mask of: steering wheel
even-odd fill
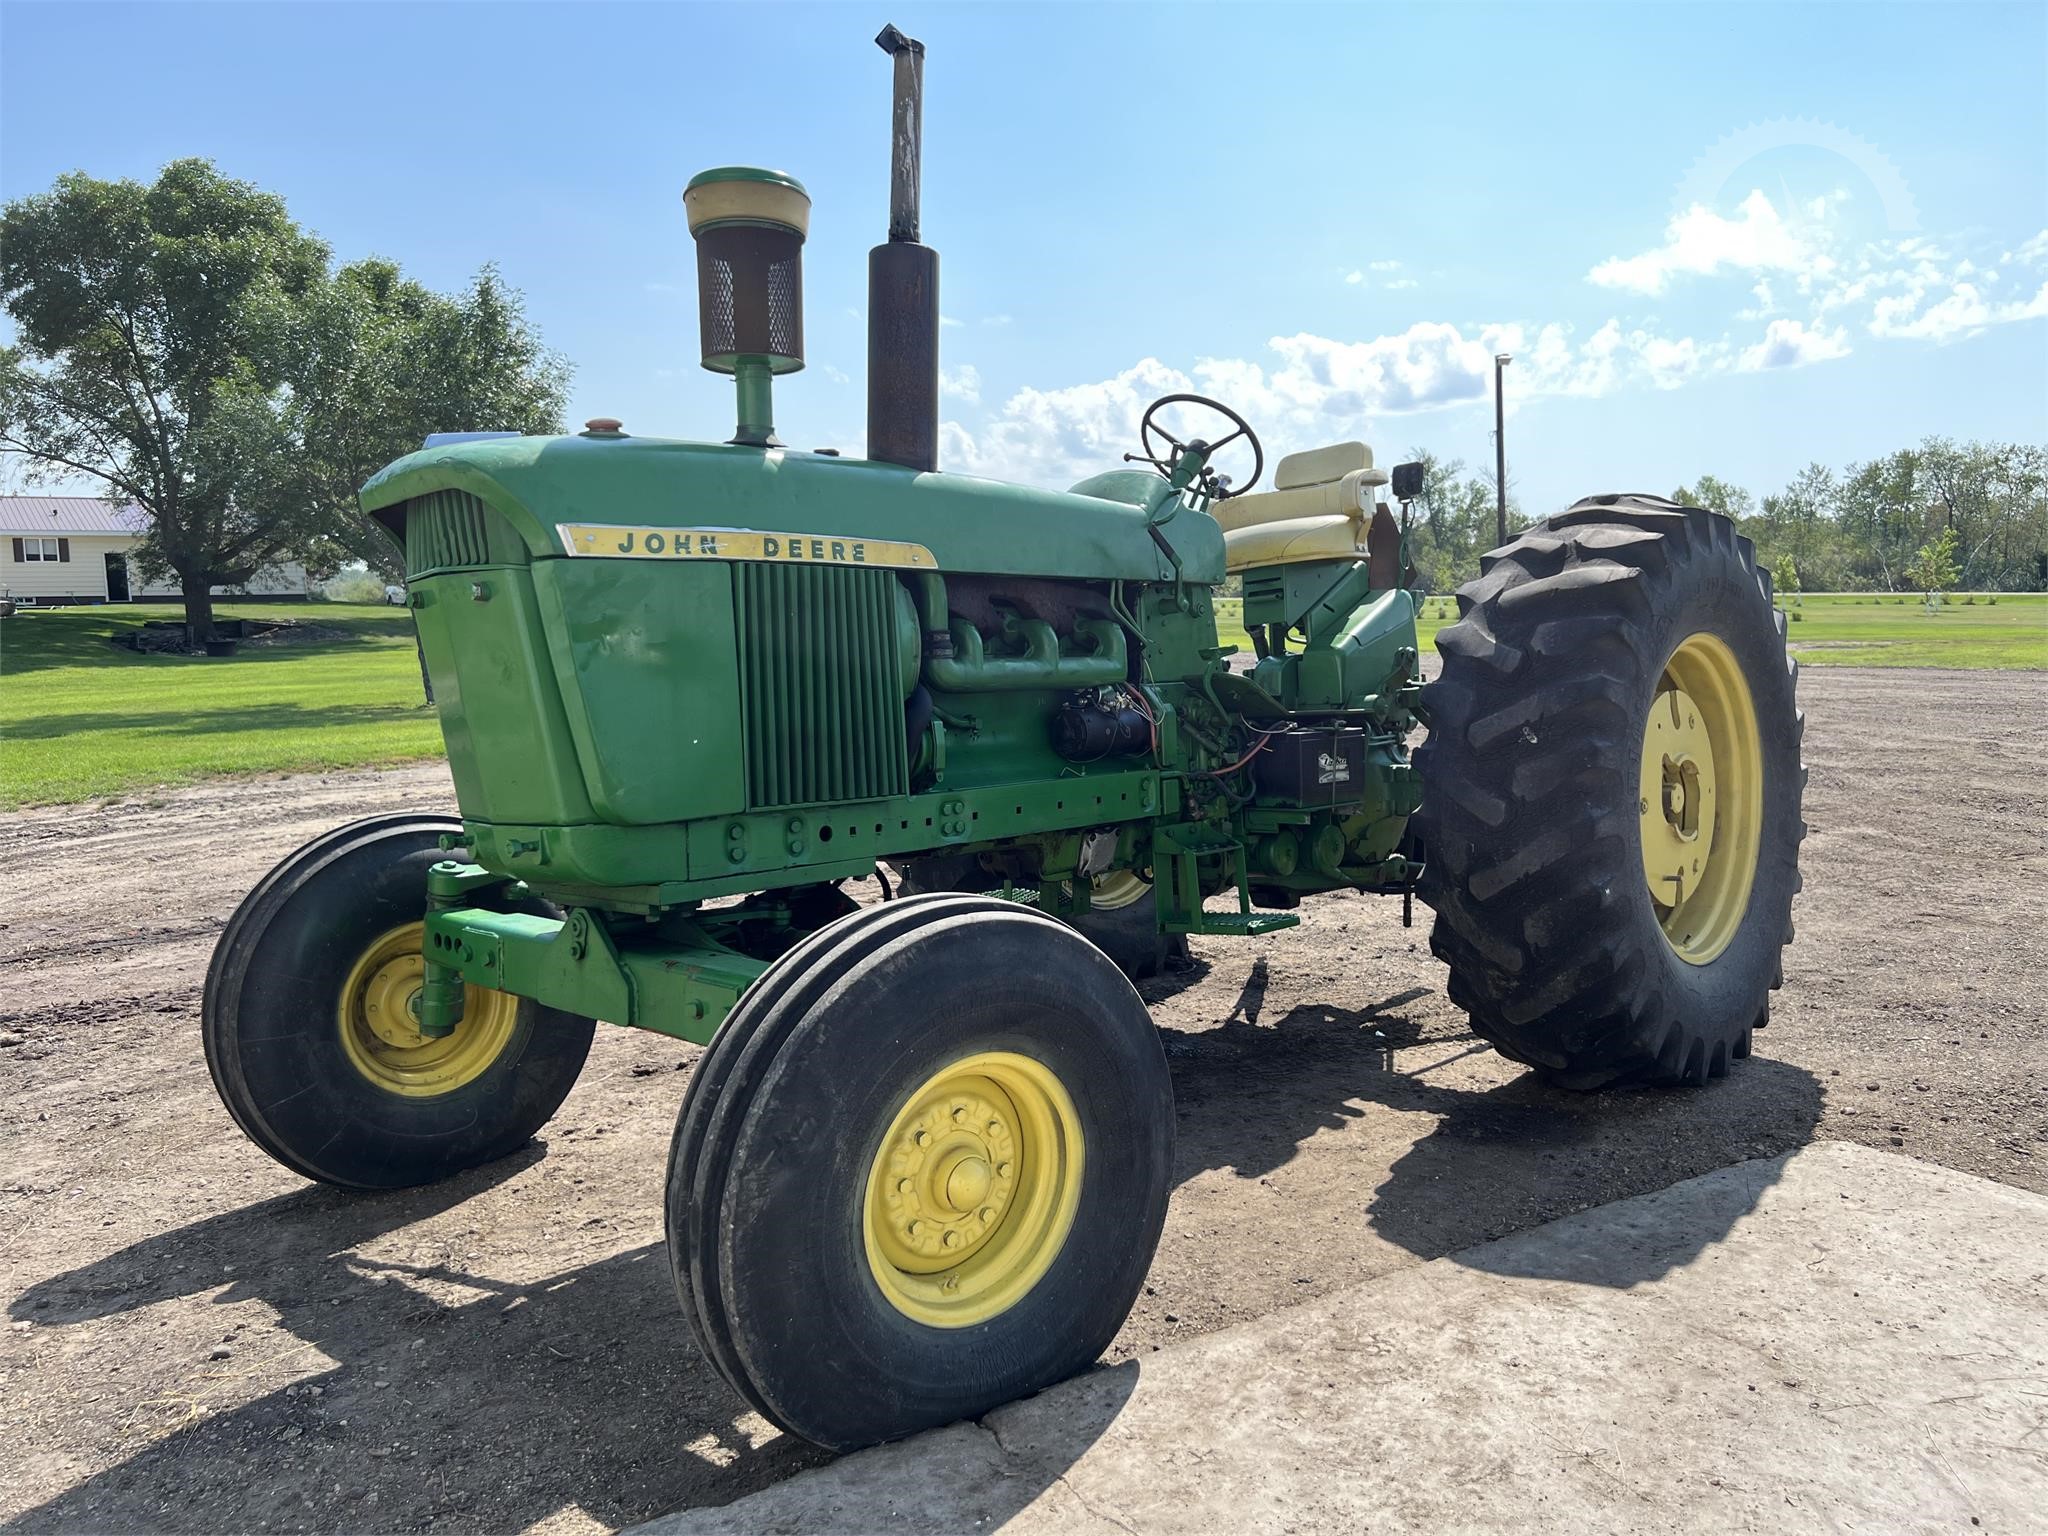
[[[1125,462],[1149,462],[1170,480],[1179,457],[1191,450],[1202,454],[1204,462],[1198,478],[1210,500],[1228,499],[1249,492],[1263,473],[1263,449],[1255,433],[1241,415],[1213,398],[1179,392],[1158,398],[1146,409],[1140,424],[1142,454],[1124,454]],[[1205,407],[1226,417],[1236,429],[1213,443],[1196,438],[1184,443],[1155,420],[1162,408],[1181,402]],[[1209,468],[1215,453],[1241,437],[1247,440],[1255,457],[1251,475],[1242,486],[1229,486]],[[1154,449],[1153,433],[1162,438],[1170,451]]]

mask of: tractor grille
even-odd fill
[[[408,577],[436,570],[524,562],[524,553],[510,528],[479,497],[457,490],[441,490],[413,498],[407,503],[405,525],[406,565]]]
[[[750,806],[759,809],[888,797],[908,792],[904,702],[896,630],[896,580],[888,571],[746,562],[733,566]]]

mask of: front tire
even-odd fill
[[[1443,673],[1423,694],[1431,731],[1415,758],[1426,788],[1418,822],[1427,860],[1418,891],[1436,910],[1431,949],[1450,968],[1449,992],[1483,1038],[1561,1087],[1706,1081],[1749,1053],[1752,1030],[1766,1023],[1799,882],[1802,717],[1769,576],[1727,517],[1648,496],[1604,496],[1583,501],[1487,557],[1480,578],[1458,592],[1461,620],[1438,635]]]
[[[667,1202],[670,1257],[687,1313],[708,1358],[751,1405],[781,1427],[832,1450],[848,1450],[982,1413],[1088,1367],[1115,1336],[1135,1299],[1161,1232],[1171,1180],[1172,1098],[1163,1054],[1144,1006],[1106,958],[1063,925],[1011,902],[974,896],[920,896],[861,911],[814,936],[771,967],[728,1018],[693,1078],[672,1146]]]
[[[388,1189],[428,1183],[495,1159],[525,1144],[556,1111],[579,1075],[596,1023],[488,988],[467,988],[463,1020],[448,1038],[428,1042],[411,1027],[410,1003],[419,981],[427,869],[443,856],[438,839],[461,825],[446,817],[403,815],[374,818],[326,833],[281,862],[246,898],[223,931],[207,975],[202,1012],[203,1045],[217,1092],[240,1128],[273,1158],[303,1177],[352,1189]]]

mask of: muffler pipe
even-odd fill
[[[869,273],[868,402],[868,457],[926,472],[936,468],[939,404],[939,308],[937,251],[920,243],[921,119],[924,45],[890,24],[876,37],[877,44],[894,59],[888,242],[871,250]]]

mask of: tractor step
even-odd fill
[[[1209,935],[1249,937],[1297,926],[1301,921],[1297,913],[1268,911],[1222,912],[1202,911],[1195,926],[1183,928],[1175,924],[1167,930]]]

